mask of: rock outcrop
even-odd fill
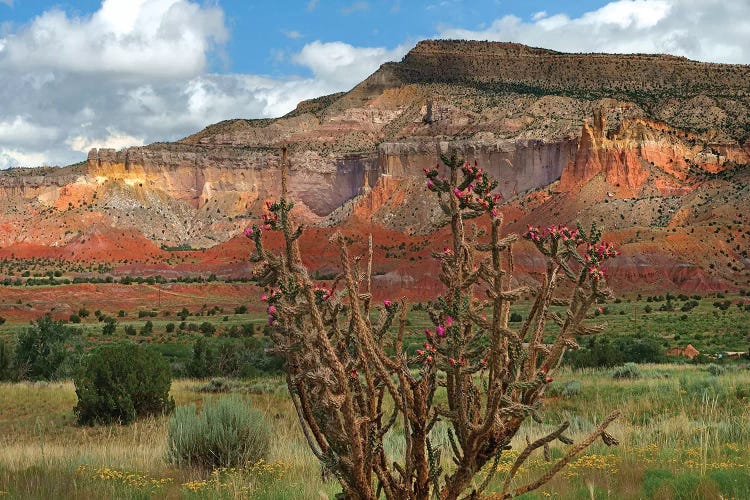
[[[433,198],[425,195],[421,169],[439,163],[440,154],[456,150],[468,161],[476,161],[498,178],[511,228],[522,229],[525,223],[579,222],[604,224],[627,250],[619,274],[628,282],[659,277],[672,286],[712,288],[748,280],[749,260],[732,238],[743,237],[710,232],[708,225],[734,228],[746,223],[740,214],[749,212],[746,164],[750,164],[750,66],[700,63],[672,56],[642,55],[567,54],[515,44],[456,41],[421,41],[401,62],[387,63],[349,92],[305,101],[285,117],[272,120],[227,120],[178,141],[122,150],[92,150],[84,163],[58,169],[17,169],[0,173],[0,247],[55,248],[58,256],[84,255],[106,259],[125,252],[116,243],[119,233],[136,242],[140,234],[152,243],[151,254],[160,246],[229,247],[245,225],[258,220],[266,201],[277,197],[280,190],[279,157],[282,146],[290,151],[290,191],[302,221],[320,226],[366,227],[413,239],[429,233],[441,225],[442,215]],[[719,265],[712,267],[694,249],[722,247]],[[86,253],[94,240],[102,251]],[[643,254],[644,245],[654,242],[653,252]],[[634,256],[652,255],[647,262]]]

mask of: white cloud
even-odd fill
[[[1,3],[5,4],[11,7],[13,7],[13,0],[0,0],[0,4]]]
[[[16,116],[11,120],[0,120],[0,145],[9,146],[34,146],[50,142],[56,140],[59,135],[59,130],[54,127],[41,125],[31,122],[25,116]]]
[[[186,0],[104,0],[100,9],[90,17],[74,18],[59,10],[46,11],[17,32],[4,38],[0,55],[0,66],[23,71],[54,70],[87,74],[115,74],[157,77],[182,77],[196,75],[205,69],[207,56],[215,45],[224,43],[228,37],[222,10],[214,7],[202,7]]]
[[[144,145],[143,138],[136,137],[123,133],[109,126],[106,130],[107,136],[100,139],[92,138],[81,135],[69,138],[65,142],[70,146],[72,150],[84,153],[88,153],[93,148],[102,148],[119,149],[131,146],[139,146]]]
[[[550,16],[545,12],[534,14],[530,23],[514,16],[507,16],[494,20],[487,29],[475,30],[448,28],[440,30],[439,37],[505,41],[511,41],[563,51],[579,52],[646,53],[668,53],[702,61],[750,64],[750,2],[728,2],[724,0],[616,0],[576,18],[561,14]]]
[[[283,31],[283,33],[287,38],[294,39],[298,39],[303,37],[303,35],[299,32],[295,30],[290,30],[292,31]]]
[[[4,169],[22,167],[34,167],[46,165],[50,165],[49,157],[46,154],[38,152],[30,152],[14,149],[0,147],[0,169]]]
[[[295,63],[308,67],[313,73],[315,78],[340,90],[348,90],[374,71],[383,63],[387,61],[398,60],[409,50],[410,46],[402,45],[390,50],[380,47],[357,47],[341,42],[334,42],[324,43],[320,41],[315,41],[304,46],[300,52],[292,58]]]

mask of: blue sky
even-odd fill
[[[399,60],[417,41],[427,38],[456,38],[513,41],[565,51],[586,52],[651,52],[679,54],[696,60],[750,64],[750,2],[743,0],[578,0],[571,2],[544,0],[304,0],[300,1],[176,0],[86,0],[80,1],[0,0],[0,168],[69,163],[82,160],[90,147],[124,147],[180,138],[222,119],[280,116],[292,109],[300,100],[351,88],[387,60]]]
[[[537,12],[545,11],[550,14],[564,13],[575,17],[608,3],[601,0],[578,0],[560,9],[561,2],[546,0],[511,1],[489,0],[438,0],[424,1],[402,0],[374,0],[232,1],[223,0],[216,2],[197,2],[206,5],[217,5],[223,10],[229,37],[225,45],[226,58],[217,57],[211,61],[210,69],[217,72],[232,72],[277,75],[309,74],[309,70],[292,64],[288,56],[297,52],[309,41],[344,41],[355,46],[374,46],[393,47],[403,43],[435,36],[445,27],[460,27],[470,29],[483,29],[494,19],[510,14],[529,19]],[[101,5],[101,0],[68,1],[64,2],[43,0],[0,0],[0,21],[22,25],[53,8],[59,9],[74,17],[86,17],[97,11]]]

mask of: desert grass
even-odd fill
[[[621,408],[624,416],[609,428],[622,444],[611,449],[598,442],[541,490],[525,498],[608,498],[625,499],[656,498],[671,499],[750,498],[750,384],[750,369],[730,365],[718,376],[697,365],[640,365],[640,378],[615,381],[610,370],[563,370],[556,375],[559,382],[580,381],[580,394],[547,399],[543,413],[544,423],[529,423],[519,434],[513,448],[505,453],[498,464],[491,490],[500,491],[506,472],[525,441],[542,435],[563,419],[571,422],[570,438],[584,437],[612,408]],[[253,393],[241,392],[241,396],[267,416],[275,431],[269,458],[242,468],[209,472],[167,465],[164,455],[168,416],[144,419],[130,426],[77,427],[72,410],[76,400],[73,383],[0,383],[0,496],[6,498],[220,498],[303,499],[332,498],[339,490],[336,482],[322,478],[320,465],[308,450],[286,392],[280,389],[280,378],[267,378],[251,382]],[[171,389],[177,404],[202,404],[204,397],[223,397],[197,392],[206,381],[176,380]],[[543,455],[533,455],[513,482],[519,486],[539,475],[547,467]],[[403,443],[400,427],[392,432],[385,445],[397,453]],[[439,424],[432,435],[437,446],[448,447],[447,430]],[[566,447],[560,443],[549,450],[553,458],[562,456]],[[490,469],[485,468],[478,476],[479,482]],[[446,458],[442,465],[452,467]]]

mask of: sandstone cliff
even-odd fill
[[[86,242],[99,241],[99,258],[112,258],[119,253],[116,234],[142,235],[155,256],[159,246],[213,247],[228,241],[261,215],[265,201],[279,196],[279,148],[289,147],[291,167],[290,186],[301,219],[322,226],[376,227],[409,237],[428,234],[442,223],[436,204],[423,191],[421,168],[438,163],[440,153],[458,149],[468,161],[477,161],[502,181],[499,188],[513,227],[520,228],[527,222],[599,222],[613,229],[613,236],[626,246],[622,275],[631,282],[657,274],[673,286],[721,287],[747,281],[750,262],[731,237],[707,229],[716,225],[738,232],[745,222],[740,215],[748,209],[746,166],[750,161],[750,66],[699,63],[676,57],[645,55],[566,54],[514,44],[454,41],[424,41],[397,63],[388,63],[349,92],[306,101],[286,116],[275,120],[230,120],[210,126],[180,141],[122,150],[92,150],[84,164],[57,169],[0,172],[0,247],[28,245],[71,250],[61,256],[88,255]],[[695,251],[722,247],[714,268]],[[653,258],[642,260],[643,249],[654,243]],[[727,189],[731,195],[710,196]]]

